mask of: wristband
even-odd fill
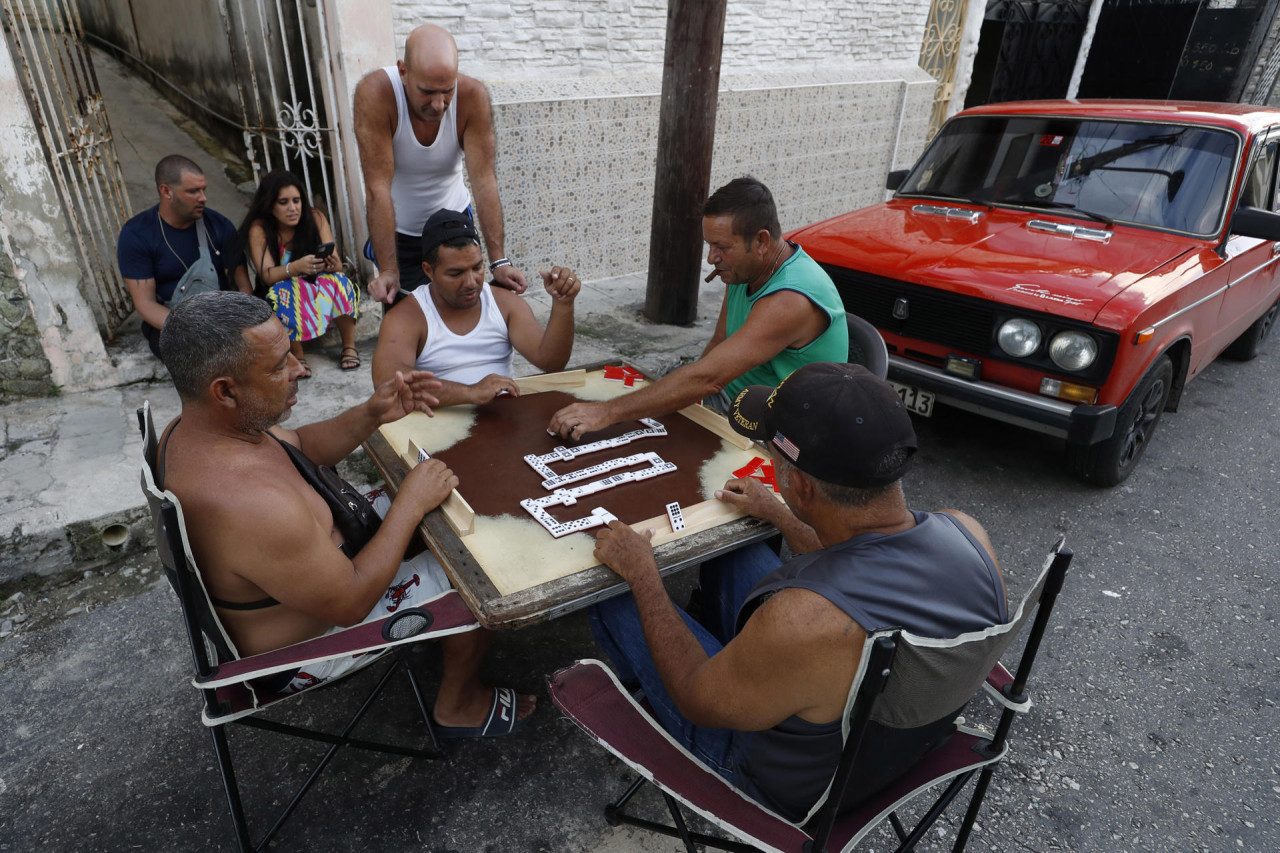
[[[504,257],[493,262],[488,266],[491,273],[495,272],[500,267],[513,265],[509,259]]]

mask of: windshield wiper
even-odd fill
[[[1081,158],[1071,165],[1067,172],[1066,178],[1084,177],[1097,169],[1105,167],[1119,159],[1152,148],[1175,144],[1185,130],[1181,129],[1170,133],[1154,135],[1134,140],[1112,149]]]
[[[1114,220],[1101,214],[1079,208],[1075,204],[1060,201],[1036,199],[1032,200],[1022,199],[1008,199],[1009,203],[1032,207],[1069,210],[1104,224],[1110,227],[1114,227]]]

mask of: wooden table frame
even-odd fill
[[[561,616],[626,591],[627,585],[611,570],[599,564],[582,571],[504,596],[497,589],[448,522],[442,510],[438,508],[425,516],[418,527],[420,535],[439,560],[454,586],[477,618],[486,628],[501,629],[522,627]],[[773,526],[759,519],[746,516],[656,547],[655,558],[661,575],[667,576],[754,541],[764,540],[777,532]],[[410,467],[378,431],[362,444],[367,454],[382,476],[387,488],[394,495]],[[598,369],[607,364],[626,364],[624,359],[587,366],[586,370]]]

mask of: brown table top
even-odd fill
[[[427,514],[419,525],[420,535],[440,561],[455,587],[481,623],[488,628],[514,628],[533,624],[565,614],[626,591],[626,584],[606,566],[598,565],[506,595],[501,593],[447,521],[442,511],[438,509]],[[777,531],[770,525],[752,517],[742,517],[655,547],[655,556],[660,572],[664,576],[698,564],[711,557],[772,535]],[[409,470],[408,464],[391,446],[381,432],[375,432],[364,444],[365,450],[383,477],[388,489],[394,492]],[[512,466],[525,466],[520,454],[512,454]]]

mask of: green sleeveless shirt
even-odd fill
[[[798,245],[794,252],[760,290],[752,295],[747,295],[747,285],[728,285],[726,335],[730,336],[743,326],[757,300],[787,289],[801,293],[827,315],[830,321],[826,330],[812,342],[798,349],[787,347],[772,358],[731,381],[724,390],[731,400],[744,388],[750,385],[776,386],[794,370],[808,363],[826,361],[843,363],[847,361],[849,352],[848,331],[842,302],[830,276]]]

